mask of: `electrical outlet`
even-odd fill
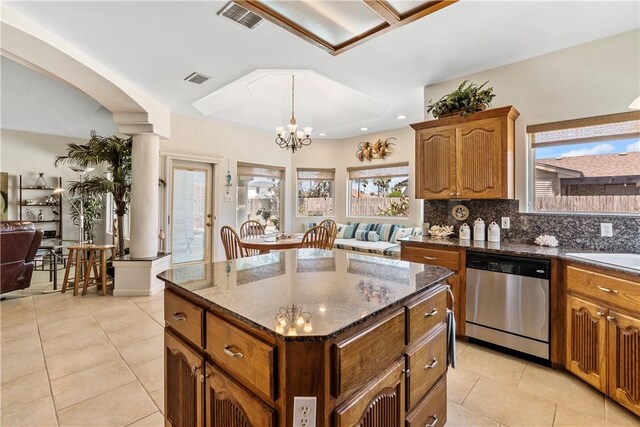
[[[294,408],[293,427],[316,427],[316,397],[310,397],[294,396]]]
[[[612,223],[600,223],[601,227],[601,236],[604,237],[613,237],[613,232]]]
[[[509,229],[510,227],[510,217],[501,217],[501,228],[505,229]]]

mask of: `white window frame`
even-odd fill
[[[403,216],[370,215],[356,215],[351,213],[351,202],[352,198],[351,193],[351,183],[350,172],[360,170],[371,170],[400,167],[406,167],[407,171],[408,189],[410,188],[411,178],[411,171],[409,162],[398,162],[400,163],[383,164],[349,167],[347,168],[346,185],[346,218],[361,218],[382,219],[409,220],[411,217],[412,199],[410,195],[407,197],[409,204],[407,211],[407,215]],[[393,176],[379,175],[374,178],[379,178],[391,177]]]
[[[551,131],[610,124],[633,121],[640,121],[640,112],[635,111],[591,117],[534,125],[530,125],[526,127],[527,139],[526,144],[527,150],[526,157],[526,212],[537,214],[562,215],[592,215],[615,216],[638,216],[638,214],[633,212],[582,211],[552,211],[536,210],[535,203],[536,193],[535,189],[536,181],[536,146],[534,134]],[[626,133],[626,132],[619,135],[612,134],[608,135],[604,134],[599,136],[586,136],[573,140],[567,140],[566,144],[558,142],[547,145],[570,145],[579,143],[602,142],[622,138],[620,137],[629,138],[640,137],[639,133]]]
[[[335,168],[296,168],[295,201],[295,207],[296,217],[301,218],[336,218],[336,195]],[[312,179],[299,179],[299,172],[309,172],[332,173],[332,179],[316,179],[315,181],[331,181],[331,185],[332,192],[331,197],[333,201],[332,212],[330,215],[324,214],[320,216],[311,216],[307,214],[300,214],[298,211],[298,186],[300,181],[313,181]]]
[[[244,168],[250,168],[276,170],[280,173],[280,192],[279,209],[278,209],[280,224],[280,231],[285,230],[285,215],[286,191],[286,169],[285,167],[251,163],[245,162],[238,162],[237,165],[236,174],[235,178],[237,183],[241,174],[241,170]],[[245,220],[237,224],[238,229],[240,226]],[[236,198],[236,210],[238,205],[238,201]],[[262,176],[258,173],[252,176]]]

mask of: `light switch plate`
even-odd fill
[[[224,197],[224,202],[228,202],[226,203],[232,202],[232,196],[229,194],[225,194]]]
[[[316,427],[316,397],[312,397],[294,396],[294,408],[293,427]]]
[[[501,228],[505,229],[509,229],[510,227],[510,217],[501,217]]]

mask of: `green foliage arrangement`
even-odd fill
[[[408,216],[409,204],[409,200],[406,196],[401,196],[394,201],[390,201],[390,205],[388,209],[379,208],[378,207],[379,211],[377,215],[384,216]]]
[[[121,138],[115,135],[106,137],[98,135],[95,131],[91,131],[91,137],[86,144],[77,144],[73,143],[67,144],[67,155],[55,157],[55,165],[61,164],[70,164],[85,167],[90,166],[105,165],[111,177],[99,176],[90,176],[83,182],[73,182],[69,188],[71,195],[82,193],[86,198],[95,196],[99,197],[109,194],[113,197],[114,208],[118,224],[118,247],[120,255],[125,253],[124,225],[124,216],[128,209],[131,197],[131,166],[132,138]]]
[[[432,114],[436,119],[444,116],[457,114],[464,116],[486,109],[488,107],[495,96],[493,92],[493,87],[485,87],[488,81],[480,85],[464,80],[457,89],[441,98],[437,102],[430,101],[427,106],[427,112]]]

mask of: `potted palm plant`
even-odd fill
[[[127,211],[131,196],[131,176],[132,138],[121,138],[117,136],[99,136],[95,131],[91,131],[91,137],[86,144],[77,144],[73,143],[67,144],[67,154],[63,156],[56,156],[54,164],[70,164],[83,167],[103,165],[107,167],[108,176],[92,176],[81,182],[75,182],[70,185],[70,191],[73,195],[82,193],[84,197],[111,195],[113,199],[114,209],[119,230],[124,230],[124,216]],[[120,232],[118,236],[118,250],[120,254],[125,254],[125,244],[124,233]]]
[[[486,87],[488,81],[480,85],[464,80],[457,89],[434,102],[430,100],[426,107],[427,112],[432,114],[436,118],[440,118],[457,115],[463,116],[484,110],[488,107],[495,96],[493,92],[493,87]]]

